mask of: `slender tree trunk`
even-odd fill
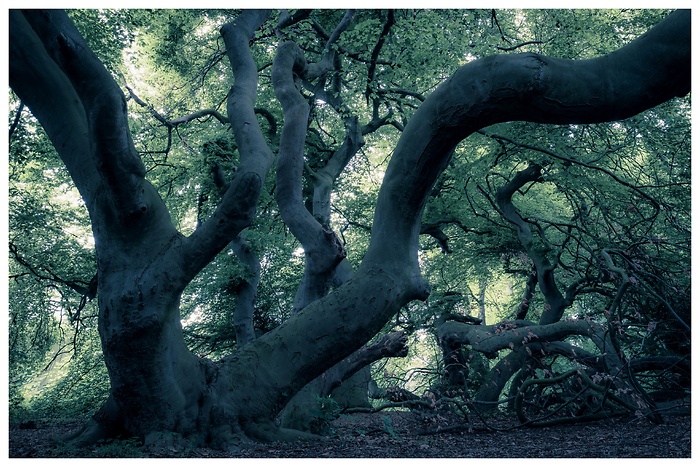
[[[243,264],[246,269],[242,284],[237,288],[236,295],[236,306],[233,316],[233,322],[236,335],[236,344],[240,346],[244,345],[256,338],[253,323],[254,307],[260,275],[260,263],[258,258],[249,243],[239,235],[230,244],[232,250]]]
[[[488,279],[481,279],[479,282],[478,308],[479,311],[478,316],[482,323],[486,325],[486,292],[488,285]]]
[[[512,196],[527,183],[535,183],[541,180],[542,166],[531,163],[529,167],[517,173],[510,182],[497,190],[496,201],[505,219],[513,224],[519,239],[525,251],[534,264],[537,282],[545,300],[545,306],[539,324],[549,324],[559,321],[567,308],[571,305],[573,297],[565,297],[560,291],[555,279],[554,272],[557,266],[557,261],[551,261],[549,257],[553,250],[542,237],[538,242],[531,230],[529,224],[522,218],[512,202]],[[527,283],[528,289],[531,284],[529,279]],[[518,317],[522,314],[523,310],[519,310]]]

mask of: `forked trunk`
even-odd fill
[[[400,308],[413,299],[426,299],[430,289],[420,273],[417,250],[423,208],[435,182],[460,141],[486,125],[511,120],[524,120],[546,123],[590,123],[625,118],[690,90],[690,12],[676,13],[640,39],[605,57],[584,61],[557,60],[533,54],[509,55],[473,61],[458,70],[418,108],[403,132],[387,170],[377,203],[370,246],[355,276],[329,294],[313,302],[276,329],[242,347],[217,364],[194,356],[185,348],[179,316],[179,295],[190,280],[249,224],[273,156],[259,130],[253,107],[257,90],[257,68],[249,49],[251,39],[268,14],[246,10],[222,29],[236,82],[229,93],[228,113],[242,160],[217,210],[186,239],[175,230],[155,189],[145,180],[146,172],[130,136],[125,95],[62,11],[10,11],[10,85],[44,127],[68,169],[90,212],[96,245],[99,273],[100,335],[112,386],[109,398],[90,426],[75,438],[84,444],[123,431],[155,443],[176,433],[199,444],[230,448],[243,438],[273,439],[298,434],[277,429],[272,421],[297,391],[373,338]]]

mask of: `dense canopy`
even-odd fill
[[[94,416],[74,440],[81,444],[125,433],[159,444],[172,432],[193,443],[229,448],[244,439],[274,440],[322,433],[338,412],[390,408],[446,410],[460,414],[511,414],[523,423],[542,425],[636,413],[660,422],[665,410],[690,394],[690,12],[654,10],[189,10],[10,11],[9,208],[9,359],[11,419]]]

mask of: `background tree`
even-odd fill
[[[512,345],[514,367],[526,369],[527,351],[538,345],[554,354],[568,348],[564,337],[586,335],[599,347],[615,346],[600,373],[620,375],[612,384],[623,393],[644,394],[626,361],[622,347],[604,331],[623,324],[622,303],[637,276],[628,272],[637,257],[618,250],[649,236],[659,214],[643,180],[632,183],[585,158],[581,164],[554,148],[541,148],[486,129],[486,147],[534,151],[552,158],[526,164],[499,154],[493,184],[465,184],[478,162],[452,174],[467,189],[462,200],[440,199],[456,185],[449,177],[464,138],[487,126],[510,120],[576,125],[623,119],[689,91],[689,13],[678,12],[643,37],[609,56],[578,62],[532,54],[511,54],[477,60],[463,53],[480,37],[475,26],[487,24],[504,52],[547,42],[539,38],[517,43],[508,36],[522,29],[526,16],[464,11],[428,12],[329,12],[163,12],[91,16],[100,24],[114,24],[121,40],[140,42],[153,56],[124,53],[124,70],[113,67],[118,60],[100,62],[63,12],[11,11],[11,86],[44,128],[87,207],[95,240],[99,335],[111,385],[106,403],[76,440],[82,444],[127,431],[155,443],[173,431],[200,443],[229,447],[245,436],[267,439],[298,435],[273,424],[280,410],[307,384],[344,366],[354,370],[385,354],[405,354],[402,334],[387,334],[397,346],[365,345],[413,300],[429,296],[418,262],[435,256],[418,248],[421,232],[444,252],[452,251],[451,228],[493,257],[493,235],[508,245],[505,262],[520,252],[518,269],[534,271],[543,297],[541,324],[524,321],[533,305],[519,309],[520,321],[488,327],[447,319],[454,311],[443,307],[438,335],[455,350],[466,343],[489,356]],[[614,234],[626,228],[626,243],[598,246],[611,232],[592,232],[575,223],[596,196],[573,190],[555,201],[562,206],[558,217],[528,218],[514,203],[515,193],[540,180],[552,160],[606,174],[640,197],[639,220],[608,216]],[[560,320],[570,306],[555,274],[572,271],[596,275],[609,316],[574,322]],[[355,160],[364,145],[392,148],[388,130],[402,132],[379,190],[374,217],[368,212],[381,170]],[[86,303],[92,298],[90,274],[74,279],[15,254],[18,270],[36,280],[78,286]],[[667,296],[676,279],[640,265],[653,298],[687,325]],[[151,69],[167,86],[166,99],[130,84],[129,61],[138,61],[140,69]],[[333,192],[363,180],[357,203],[333,202]],[[92,49],[115,59],[115,50],[99,40]],[[675,218],[679,228],[674,243],[683,252],[684,222]],[[439,23],[447,33],[415,37]],[[650,54],[659,58],[653,71],[642,65]],[[459,219],[465,211],[479,220],[475,226]],[[470,61],[438,87],[448,70]],[[485,304],[486,286],[481,280],[477,303]],[[485,346],[484,332],[502,334]],[[585,56],[573,40],[571,58]],[[578,126],[564,126],[558,131],[577,135]],[[629,410],[632,401],[622,394],[618,403]],[[370,162],[380,154],[366,149],[363,156]],[[609,81],[618,85],[616,93],[599,85]],[[568,288],[582,279],[563,276]],[[682,203],[685,184],[674,185]],[[677,103],[668,115],[683,114]],[[659,20],[647,14],[645,27]],[[525,330],[526,341],[512,337]],[[659,190],[672,187],[657,180]],[[446,48],[444,35],[455,40]]]

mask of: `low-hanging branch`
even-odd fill
[[[402,132],[378,194],[369,248],[352,278],[264,335],[218,362],[197,358],[184,344],[178,304],[184,287],[251,222],[273,159],[253,108],[258,92],[258,70],[250,50],[251,41],[270,13],[245,9],[221,29],[234,78],[227,100],[227,109],[241,161],[217,209],[187,238],[175,229],[165,204],[145,178],[130,136],[126,103],[123,92],[89,48],[63,11],[10,11],[10,84],[45,128],[87,204],[93,224],[100,275],[100,334],[112,388],[108,399],[86,428],[74,436],[81,444],[121,434],[141,436],[145,442],[158,442],[174,433],[228,449],[247,436],[269,439],[282,435],[273,419],[298,391],[373,338],[410,300],[427,300],[431,287],[421,274],[417,248],[424,208],[438,178],[448,165],[457,144],[485,126],[516,119],[544,123],[590,123],[626,118],[690,90],[690,12],[675,12],[648,33],[614,53],[587,61],[560,60],[535,54],[511,54],[472,61],[455,72],[422,103]],[[600,324],[563,321],[544,326],[516,323],[516,329],[496,329],[451,322],[456,340],[464,333],[473,346],[487,352],[518,345],[525,350],[529,342],[554,341],[576,334],[588,336],[600,350],[608,370],[626,377],[618,354],[611,350]],[[286,108],[281,147],[289,143],[289,150],[302,150],[307,120],[289,126],[286,117],[302,116]],[[294,67],[273,67],[275,92],[277,73],[283,71],[285,83],[294,84]],[[284,136],[291,130],[293,142]],[[285,106],[286,94],[278,99]]]

